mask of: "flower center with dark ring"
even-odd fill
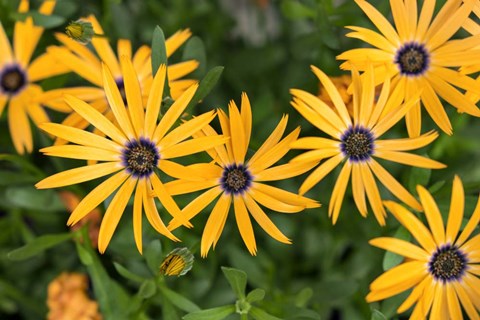
[[[136,177],[146,177],[150,176],[154,169],[157,165],[160,158],[160,155],[157,148],[153,142],[148,139],[144,138],[140,138],[139,140],[132,140],[127,143],[124,150],[122,152],[122,163],[125,167],[127,171]]]
[[[124,82],[123,78],[117,78],[115,81],[119,90],[121,96],[125,106],[127,107],[127,102],[126,93],[125,89]]]
[[[7,95],[15,95],[24,89],[27,83],[27,76],[24,70],[20,66],[16,65],[7,65],[0,73],[0,88],[3,93]]]
[[[396,63],[400,70],[400,73],[404,75],[414,76],[421,75],[428,69],[430,61],[430,56],[424,45],[414,42],[410,42],[403,45],[396,53],[394,62]]]
[[[467,263],[467,259],[464,253],[455,246],[448,244],[444,246],[439,248],[432,256],[429,262],[429,271],[435,279],[443,281],[443,282],[455,280],[459,280],[463,275],[466,269]]]
[[[342,135],[340,148],[345,157],[348,157],[352,161],[356,162],[368,160],[373,153],[374,149],[374,140],[373,135],[370,130],[361,126],[354,126],[356,127],[351,127]]]
[[[224,168],[221,180],[221,186],[224,191],[228,194],[237,194],[245,192],[251,185],[253,179],[251,174],[247,168],[242,164],[234,164]]]

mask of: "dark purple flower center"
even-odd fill
[[[124,82],[123,78],[117,78],[115,81],[119,90],[121,96],[125,106],[127,106],[127,102],[126,93],[125,89]]]
[[[467,267],[468,262],[465,254],[458,248],[449,244],[447,244],[437,249],[437,250],[432,256],[429,262],[429,271],[435,279],[445,282],[455,280],[459,280],[463,275]]]
[[[354,162],[362,162],[368,160],[374,151],[374,139],[373,135],[369,129],[357,125],[353,127],[348,128],[341,137],[341,143],[340,148],[345,157]]]
[[[240,194],[246,191],[251,185],[253,178],[251,174],[247,168],[242,164],[234,164],[226,167],[224,169],[221,180],[221,186],[224,191],[228,194]]]
[[[122,152],[122,163],[125,167],[127,171],[136,177],[146,177],[150,176],[157,165],[160,158],[160,153],[159,155],[158,149],[153,142],[148,139],[144,138],[140,138],[139,140],[132,140],[128,142]]]
[[[18,65],[14,64],[15,65],[6,65],[0,72],[0,89],[4,95],[15,95],[22,91],[25,87],[28,81],[26,72]]]
[[[430,55],[423,44],[421,44],[414,42],[409,42],[404,44],[401,48],[397,50],[394,61],[399,68],[402,75],[413,76],[421,75],[429,68],[430,60]]]

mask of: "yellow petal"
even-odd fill
[[[61,63],[59,63],[54,59],[52,55],[46,53],[41,55],[32,61],[28,67],[28,77],[30,82],[34,82],[65,73],[70,71],[66,66]]]
[[[275,225],[256,202],[252,199],[247,192],[243,197],[244,200],[249,212],[262,229],[273,238],[278,241],[284,243],[290,244],[291,240],[286,237]]]
[[[142,190],[143,195],[142,196],[143,202],[145,209],[146,216],[149,222],[156,231],[163,235],[164,235],[173,241],[181,241],[171,233],[166,227],[159,215],[157,208],[154,201],[154,198],[149,195],[151,188],[148,184],[148,179],[141,179],[139,182],[145,185]]]
[[[354,163],[352,167],[352,190],[354,201],[360,213],[363,217],[367,217],[367,209],[365,195],[365,186],[362,178],[360,169],[360,165]]]
[[[175,33],[175,34],[171,36],[165,41],[166,51],[167,57],[170,57],[191,35],[191,33],[189,29],[183,29],[185,30],[180,30]]]
[[[217,202],[210,215],[205,226],[202,236],[201,243],[201,256],[206,257],[210,248],[214,242],[217,242],[222,231],[223,230],[224,222],[227,218],[231,203],[231,196],[227,195],[222,195]]]
[[[217,186],[210,189],[206,191],[189,203],[182,211],[185,217],[189,220],[193,219],[196,215],[200,212],[218,197],[218,195],[222,192],[221,188]],[[179,227],[182,224],[178,220],[172,219],[169,224],[168,227],[169,230],[173,230]]]
[[[414,287],[410,294],[404,302],[398,307],[397,312],[398,313],[402,313],[407,310],[416,302],[421,298],[424,293],[426,288],[432,286],[432,277],[427,276],[418,284]]]
[[[366,126],[368,122],[368,118],[372,115],[372,110],[374,102],[375,94],[375,82],[373,69],[373,65],[369,64],[366,71],[362,75],[361,91],[360,104],[359,117],[357,121],[356,125]],[[353,86],[354,85],[360,85],[354,82]]]
[[[317,113],[310,108],[301,100],[294,98],[291,104],[303,117],[313,125],[322,131],[326,133],[332,137],[338,139],[341,133],[332,125]]]
[[[176,100],[163,116],[160,122],[156,128],[153,137],[153,141],[160,141],[170,129],[175,122],[183,113],[196,91],[199,85],[194,85],[191,87]]]
[[[42,180],[35,185],[38,189],[53,188],[77,184],[83,182],[95,179],[112,173],[124,169],[118,162],[108,162],[99,164],[88,166],[79,167],[61,172],[48,177]]]
[[[120,60],[122,71],[127,101],[128,109],[131,121],[136,132],[138,137],[144,135],[144,129],[143,127],[145,119],[144,108],[142,98],[142,94],[137,74],[134,68],[131,60],[127,56],[122,56]]]
[[[189,193],[213,187],[218,185],[219,183],[218,179],[213,179],[209,180],[198,181],[176,180],[165,183],[165,187],[168,193],[172,196],[176,195]]]
[[[403,256],[412,259],[420,261],[428,262],[431,256],[423,249],[411,243],[404,240],[394,238],[380,237],[381,238],[376,238],[369,241],[369,244],[376,247],[381,248],[386,250]]]
[[[90,64],[96,68],[101,68],[101,62],[93,52],[89,48],[89,47],[82,44],[71,38],[64,33],[57,32],[54,35],[57,40],[63,44],[73,53],[78,56],[83,60]]]
[[[1,46],[2,50],[0,53],[0,65],[3,65],[12,61],[13,59],[13,55],[11,46],[9,41],[4,30],[2,23],[0,21],[0,48]]]
[[[377,220],[381,226],[385,226],[385,219],[386,213],[381,201],[382,201],[379,191],[371,171],[367,165],[360,166],[360,171],[368,199],[371,207]]]
[[[206,150],[206,151],[212,159],[221,165],[225,166],[231,163],[227,150],[227,147],[231,144],[228,140],[225,145],[216,146],[212,149]],[[206,125],[202,130],[197,132],[193,134],[193,137],[214,136],[218,135],[216,131],[209,125]],[[228,135],[224,133],[225,136],[229,136]],[[218,111],[217,114],[218,116]]]
[[[92,37],[92,44],[98,54],[100,58],[108,67],[114,76],[118,76],[121,75],[120,68],[118,61],[110,45],[107,37]],[[95,33],[100,34],[104,34],[103,30],[94,15],[88,15],[87,20],[91,22]]]
[[[163,150],[160,144],[160,151],[162,159],[170,159],[192,154],[210,149],[216,146],[221,145],[228,141],[230,139],[223,136],[210,136],[184,141]]]
[[[250,141],[251,132],[252,128],[252,115],[250,102],[246,93],[242,91],[241,100],[241,115],[243,123],[243,126],[245,130],[245,143],[247,147],[247,149]]]
[[[170,132],[162,139],[161,144],[162,148],[168,148],[184,140],[203,128],[215,118],[216,114],[214,110],[212,110],[194,118],[182,124]]]
[[[173,199],[171,195],[169,195],[164,186],[156,174],[152,174],[149,178],[156,196],[158,197],[162,204],[170,215],[174,218],[179,219],[182,224],[189,228],[193,226],[185,217],[178,207],[177,203]]]
[[[289,163],[269,168],[255,174],[255,181],[270,181],[287,179],[304,173],[308,171],[319,164],[318,160],[313,162],[309,162],[305,163],[304,162],[294,163]]]
[[[438,137],[438,133],[432,130],[418,137],[414,138],[391,139],[387,140],[375,140],[375,150],[401,151],[404,151],[418,149],[428,145],[432,142]]]
[[[133,208],[133,219],[132,217],[135,243],[140,254],[144,253],[143,252],[143,243],[142,238],[143,240],[142,227],[142,205],[143,203],[142,196],[145,191],[144,190],[145,186],[144,183],[138,183],[134,197]]]
[[[461,309],[456,292],[455,291],[453,284],[447,282],[446,285],[446,296],[448,305],[448,309],[449,313],[451,319],[456,319],[463,320],[463,317]]]
[[[380,158],[391,161],[416,167],[423,168],[437,169],[441,169],[446,167],[446,165],[431,159],[421,156],[404,152],[391,151],[381,150],[376,150],[373,156]]]
[[[477,227],[480,220],[480,198],[479,198],[476,205],[475,209],[467,224],[464,228],[462,232],[455,243],[459,247],[469,238],[471,234],[475,229]]]
[[[425,249],[427,253],[432,254],[436,249],[436,245],[429,230],[425,227],[421,221],[409,211],[402,206],[392,201],[384,201],[385,206],[405,228],[407,228],[409,231],[423,248]]]
[[[374,24],[377,28],[385,37],[388,40],[394,45],[397,46],[400,42],[399,36],[395,30],[385,17],[372,5],[366,1],[360,0],[354,0],[357,4],[364,12]]]
[[[127,139],[123,133],[110,121],[106,117],[96,110],[91,106],[83,101],[70,95],[66,95],[65,100],[70,106],[86,120],[115,141],[122,145],[126,143]]]
[[[304,208],[304,206],[291,205],[282,201],[262,192],[259,190],[252,187],[248,192],[253,199],[257,202],[266,207],[274,211],[286,213],[294,213],[302,211]]]
[[[255,159],[255,161],[249,161],[248,164],[251,170],[253,175],[271,166],[277,162],[284,157],[291,147],[292,142],[296,140],[300,132],[300,128],[298,127],[294,130],[277,144],[261,156]]]
[[[39,124],[39,128],[53,135],[63,139],[67,139],[72,142],[78,144],[93,147],[99,148],[115,152],[122,151],[123,147],[113,141],[89,132],[68,126],[60,124],[52,123]]]
[[[297,149],[323,149],[327,148],[332,149],[336,148],[338,149],[340,145],[339,141],[326,138],[316,137],[303,137],[298,139],[291,144],[291,147]]]
[[[320,181],[338,165],[340,164],[344,157],[340,154],[331,158],[326,161],[314,170],[305,180],[302,184],[298,192],[302,195],[304,194],[316,185]]]
[[[475,319],[480,319],[479,315],[477,311],[470,298],[463,287],[463,284],[455,281],[453,282],[452,282],[456,292],[462,305],[470,319],[474,320]]]
[[[74,210],[70,216],[67,222],[68,225],[72,225],[75,224],[94,209],[116,190],[129,176],[124,170],[122,170],[106,180],[100,184],[84,197]]]
[[[145,133],[146,137],[152,137],[156,127],[162,101],[163,97],[163,93],[165,82],[166,67],[163,63],[158,69],[153,81],[150,91],[148,99],[146,108],[145,123]]]
[[[424,1],[423,4],[418,21],[415,37],[417,39],[422,42],[425,42],[426,38],[425,35],[429,28],[430,23],[434,12],[435,6],[435,1]]]
[[[283,115],[276,127],[265,141],[257,151],[251,158],[248,162],[255,162],[258,158],[262,156],[268,151],[276,145],[277,145],[281,138],[282,137],[287,125],[288,119],[288,115]]]
[[[120,60],[121,60],[121,57],[124,56],[129,60],[133,59],[132,58],[132,48],[130,40],[124,39],[119,39],[117,43],[117,53]]]
[[[242,238],[249,251],[251,255],[256,255],[257,250],[255,238],[250,218],[243,199],[242,197],[233,197],[234,201],[234,206],[235,216],[238,228]]]
[[[356,32],[350,32],[346,34],[347,37],[354,38],[361,40],[370,44],[371,45],[380,49],[383,51],[394,53],[397,48],[382,35],[370,29],[356,26],[345,26],[345,28],[350,29]]]
[[[344,196],[348,183],[350,176],[352,165],[347,161],[344,165],[338,177],[334,187],[330,201],[328,210],[328,214],[332,219],[332,223],[335,225],[337,221],[340,211]]]
[[[120,188],[115,195],[109,205],[106,211],[101,224],[99,232],[98,241],[98,247],[100,253],[104,253],[110,241],[117,226],[134,189],[137,183],[138,179],[130,177]]]
[[[53,156],[66,158],[87,160],[108,161],[121,161],[121,155],[117,152],[110,151],[94,147],[83,146],[73,145],[61,145],[59,146],[53,146],[40,149],[40,153],[41,152],[49,156]]]
[[[377,278],[370,284],[370,288],[372,291],[388,289],[389,288],[406,285],[408,287],[402,290],[402,291],[407,289],[420,282],[428,273],[427,269],[427,265],[425,262],[417,261],[409,261],[401,264],[387,271],[383,274]]]
[[[431,311],[429,316],[433,319],[444,320],[449,320],[448,314],[448,310],[446,298],[446,291],[444,287],[445,286],[437,286],[434,294],[434,298]]]
[[[179,79],[189,74],[198,68],[199,64],[199,62],[195,60],[187,60],[189,61],[185,61],[171,65],[169,65],[167,71],[169,81],[170,80],[174,80]]]
[[[395,25],[397,31],[401,42],[405,42],[406,41],[411,40],[409,32],[409,17],[412,13],[406,11],[405,2],[392,1],[390,3],[393,17]]]
[[[21,97],[16,97],[10,100],[9,110],[8,115],[8,123],[11,137],[16,150],[20,154],[24,154],[25,150],[26,152],[31,153],[33,149],[33,140],[29,121],[27,115],[26,104],[27,102],[24,97],[20,96]]]
[[[391,192],[399,199],[411,207],[418,211],[423,211],[421,204],[407,191],[392,175],[373,159],[372,159],[367,163],[375,175],[386,188]]]
[[[238,109],[238,108],[233,100],[231,100],[228,107],[229,109],[229,123],[231,142],[234,159],[235,163],[244,163],[246,152],[248,148],[248,145],[246,145],[246,136],[245,129],[243,125],[243,120]]]
[[[452,190],[450,206],[446,231],[446,236],[445,241],[453,244],[458,234],[462,221],[464,213],[464,207],[465,203],[464,198],[464,191],[462,183],[459,176],[455,175],[453,183]]]
[[[302,206],[306,208],[315,208],[320,207],[320,204],[316,201],[299,195],[295,193],[290,192],[268,185],[256,182],[252,186],[252,188],[270,196],[287,204],[298,206]]]

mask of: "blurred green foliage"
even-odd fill
[[[374,237],[404,233],[395,220],[389,217],[386,228],[380,227],[370,213],[365,220],[359,215],[348,190],[339,220],[334,227],[327,216],[328,201],[338,171],[329,175],[307,195],[323,203],[321,208],[292,215],[273,213],[269,216],[289,238],[293,239],[293,245],[284,245],[273,240],[255,226],[259,250],[256,257],[250,256],[244,247],[233,218],[229,217],[217,248],[205,259],[199,258],[198,249],[202,227],[177,231],[177,235],[197,256],[192,270],[184,277],[160,277],[158,269],[163,258],[176,244],[160,237],[144,222],[144,243],[149,244],[141,257],[133,243],[132,218],[127,209],[106,253],[100,256],[87,242],[84,229],[66,237],[68,213],[63,208],[55,191],[36,190],[32,185],[47,175],[75,166],[76,162],[63,159],[48,159],[37,152],[23,157],[16,156],[8,135],[6,113],[0,119],[0,282],[0,319],[44,319],[46,314],[46,290],[48,283],[63,271],[88,272],[92,282],[92,296],[99,302],[105,319],[178,319],[191,312],[185,319],[238,319],[247,304],[252,319],[392,319],[405,294],[369,306],[364,300],[370,282],[385,269],[399,263],[398,257],[368,246],[367,241]],[[150,43],[156,25],[160,26],[166,38],[181,28],[190,28],[194,36],[183,49],[205,47],[205,60],[195,75],[201,80],[215,65],[225,68],[212,93],[198,98],[197,112],[226,107],[230,98],[239,101],[242,90],[247,92],[252,103],[253,121],[252,146],[259,146],[284,113],[290,114],[289,128],[302,127],[302,137],[319,133],[290,107],[289,88],[301,88],[316,94],[319,85],[308,67],[314,64],[332,76],[341,74],[335,56],[347,49],[361,45],[359,41],[345,37],[345,25],[369,26],[368,21],[352,1],[314,0],[274,0],[270,1],[238,0],[144,0],[114,0],[92,1],[59,0],[53,18],[36,17],[38,23],[48,27],[35,54],[43,52],[48,45],[55,44],[53,32],[62,31],[67,22],[92,13],[96,15],[112,43],[119,38],[131,38],[134,48]],[[453,136],[442,135],[435,143],[421,152],[449,165],[447,169],[432,171],[385,164],[390,171],[415,194],[414,185],[421,183],[433,192],[443,213],[448,212],[452,179],[455,173],[462,178],[467,196],[466,217],[470,216],[480,188],[479,145],[480,127],[477,120],[447,107],[455,132]],[[25,18],[15,12],[19,1],[0,0],[0,20],[11,38],[15,19]],[[43,82],[44,88],[80,81],[72,76],[61,76]],[[306,175],[282,182],[284,189],[296,191]],[[34,141],[37,148],[50,145],[51,140],[36,129]],[[94,181],[70,188],[83,196],[98,182]],[[400,122],[390,134],[405,137],[404,122]],[[388,1],[370,1],[384,13],[388,12]],[[205,225],[207,210],[192,221],[195,226]],[[192,198],[186,195],[180,200],[181,208]],[[182,57],[181,49],[171,61],[179,61]],[[434,128],[426,116],[424,128]],[[37,8],[40,1],[32,1],[32,7]],[[385,200],[392,197],[388,194],[383,194]]]

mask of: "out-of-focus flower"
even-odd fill
[[[477,18],[477,21],[472,20],[474,19],[469,18],[464,22],[463,28],[473,35],[473,36],[480,37],[480,24],[477,22],[480,17],[480,2],[478,1],[473,10],[474,14]],[[474,73],[480,71],[480,62],[474,65],[462,67],[461,71],[465,73]],[[480,93],[474,92],[470,90],[465,94],[468,99],[475,103],[477,103],[480,99]],[[478,88],[480,86],[480,76],[478,76],[476,80]],[[480,44],[475,48],[480,50]]]
[[[179,277],[185,275],[192,268],[194,260],[194,256],[187,247],[183,247],[181,248],[177,248],[170,252],[165,258],[162,263],[160,267],[160,273],[169,276],[173,276],[175,275]]]
[[[307,163],[313,161],[324,161],[305,180],[299,190],[302,195],[311,189],[335,168],[344,162],[333,190],[328,210],[329,215],[335,224],[338,218],[348,183],[351,177],[352,182],[353,198],[360,213],[364,218],[367,214],[366,195],[375,216],[380,225],[384,225],[386,214],[374,176],[375,175],[390,192],[416,210],[422,209],[417,200],[386,170],[373,158],[377,158],[418,167],[438,169],[446,166],[431,159],[405,152],[426,146],[437,138],[438,134],[433,131],[416,138],[380,140],[379,138],[401,119],[417,100],[412,99],[403,104],[398,100],[392,99],[390,95],[390,80],[386,80],[375,104],[375,83],[373,67],[365,72],[363,82],[356,71],[352,72],[353,106],[353,118],[349,114],[340,94],[332,82],[321,70],[312,66],[313,71],[325,87],[335,106],[334,111],[317,97],[303,90],[291,89],[293,97],[292,106],[312,124],[332,138],[316,137],[303,137],[292,143],[293,148],[310,150],[292,159],[292,163]]]
[[[97,248],[98,238],[101,219],[101,213],[99,209],[95,208],[83,218],[75,225],[71,226],[71,230],[74,231],[79,229],[85,225],[88,227],[88,232],[91,243],[94,248]],[[59,193],[60,197],[66,208],[69,213],[73,212],[80,202],[80,198],[72,192],[68,191],[60,191]]]
[[[392,201],[386,201],[385,205],[395,217],[413,236],[418,244],[414,244],[400,239],[383,237],[371,240],[370,244],[402,256],[408,259],[401,264],[387,271],[371,283],[370,292],[365,299],[369,302],[383,300],[413,288],[410,294],[397,310],[398,314],[404,312],[416,304],[409,319],[425,319],[430,312],[430,319],[463,319],[462,312],[462,307],[470,319],[478,319],[480,308],[480,239],[480,235],[471,236],[480,221],[480,198],[472,215],[461,233],[460,230],[463,223],[465,200],[463,187],[460,179],[456,176],[453,183],[450,207],[447,224],[445,229],[441,213],[430,193],[421,186],[416,186],[428,223],[429,229],[413,214],[402,206]]]
[[[48,288],[47,305],[49,309],[47,320],[101,320],[102,316],[99,312],[98,307],[98,303],[90,299],[87,294],[88,282],[86,275],[78,273],[69,273],[63,272],[49,284]]]
[[[42,94],[42,88],[34,82],[67,72],[67,68],[59,64],[48,54],[43,54],[31,61],[32,55],[45,28],[34,25],[32,17],[28,17],[23,21],[17,21],[14,26],[13,49],[0,21],[0,117],[8,104],[8,124],[13,145],[18,153],[33,152],[33,140],[29,117],[35,125],[49,121],[48,115],[36,98]],[[53,12],[56,2],[55,0],[45,0],[39,8],[39,14],[49,15]],[[29,0],[21,0],[17,12],[24,13],[29,11]],[[53,109],[60,111],[54,106],[49,106]]]
[[[167,72],[164,64],[160,67],[153,81],[146,109],[142,102],[142,96],[133,63],[128,57],[122,56],[121,60],[122,74],[125,80],[127,102],[129,107],[125,107],[121,94],[109,69],[104,64],[103,73],[104,90],[116,121],[109,120],[92,106],[77,98],[69,95],[64,98],[70,107],[86,121],[102,132],[106,137],[70,126],[52,123],[47,123],[40,126],[44,131],[69,141],[73,144],[52,146],[39,150],[46,155],[77,159],[101,161],[101,163],[72,169],[58,173],[44,179],[35,185],[39,189],[59,187],[76,184],[113,174],[83,198],[72,213],[67,223],[73,226],[118,189],[107,208],[100,227],[98,245],[99,250],[102,254],[107,247],[132,194],[134,193],[133,214],[133,224],[135,241],[140,254],[142,250],[142,213],[144,207],[149,223],[160,233],[175,241],[179,240],[165,226],[160,217],[151,193],[158,197],[166,211],[184,225],[188,227],[192,224],[185,218],[160,179],[156,168],[170,176],[178,176],[184,167],[170,160],[203,151],[225,143],[226,138],[217,135],[200,139],[187,139],[210,122],[215,116],[215,111],[210,111],[180,125],[172,130],[172,128],[191,100],[198,87],[197,83],[185,91],[170,107],[157,124]]]
[[[185,189],[193,191],[209,189],[188,204],[182,211],[187,219],[193,218],[209,204],[219,197],[209,217],[203,232],[201,243],[201,256],[205,257],[212,246],[216,246],[224,227],[233,201],[235,217],[242,238],[251,255],[256,255],[257,248],[250,216],[273,238],[286,244],[292,243],[274,224],[258,204],[262,205],[274,211],[290,213],[299,212],[307,208],[315,208],[321,206],[315,201],[298,195],[263,183],[263,182],[287,179],[301,174],[312,168],[317,162],[284,164],[272,167],[276,163],[285,156],[291,148],[290,144],[297,139],[301,128],[297,128],[286,137],[280,141],[287,125],[288,117],[284,116],[272,134],[249,160],[245,160],[250,140],[252,125],[251,107],[247,95],[242,93],[241,112],[233,100],[229,104],[229,118],[223,110],[219,109],[218,113],[223,134],[231,137],[224,146],[220,146],[207,151],[214,161],[209,163],[197,164],[186,167],[176,181],[167,183],[166,188],[172,195],[179,194]],[[207,126],[195,135],[196,140],[218,135],[212,127]],[[174,218],[168,227],[171,231],[179,226],[181,222]]]
[[[88,44],[91,40],[95,33],[92,26],[91,22],[85,21],[80,19],[75,21],[70,22],[65,29],[65,33],[72,39],[82,44]]]
[[[97,54],[61,32],[54,35],[64,46],[51,46],[47,48],[48,53],[54,57],[59,65],[63,65],[93,85],[56,89],[45,92],[38,100],[42,103],[71,113],[62,123],[66,125],[84,129],[89,125],[79,114],[72,112],[70,107],[65,102],[63,98],[64,94],[70,94],[90,104],[109,119],[115,119],[109,106],[103,86],[102,73],[102,62],[106,64],[111,71],[125,104],[127,105],[125,86],[125,79],[123,78],[119,60],[122,55],[132,60],[137,77],[135,81],[139,81],[143,105],[146,105],[152,82],[151,59],[151,50],[149,46],[143,45],[132,55],[132,46],[130,40],[120,39],[117,44],[117,56],[111,46],[107,38],[95,36],[91,39],[91,43]],[[173,64],[169,64],[167,70],[171,97],[175,100],[188,88],[197,82],[197,80],[183,78],[198,68],[198,63],[195,59]],[[191,32],[187,29],[179,31],[165,41],[167,58],[171,56],[177,49],[189,39]],[[95,16],[91,15],[81,20],[92,24],[94,34],[105,34]],[[64,144],[66,140],[56,140],[56,144]]]
[[[359,70],[366,70],[368,64],[374,63],[376,85],[390,79],[393,88],[392,97],[408,102],[421,90],[420,98],[405,116],[409,137],[418,137],[421,132],[421,105],[423,105],[430,116],[440,129],[451,136],[452,128],[449,118],[439,97],[440,97],[460,111],[478,117],[480,116],[480,109],[462,94],[464,89],[480,94],[480,88],[475,80],[453,68],[480,65],[480,50],[476,48],[480,43],[480,37],[469,37],[462,39],[451,39],[468,17],[478,0],[452,1],[446,1],[438,13],[434,16],[436,0],[424,0],[419,17],[417,17],[417,1],[396,0],[390,2],[396,29],[389,22],[374,6],[364,0],[354,0],[378,29],[380,33],[362,27],[348,26],[353,31],[346,36],[360,39],[375,47],[349,50],[339,55],[336,59],[347,60],[341,67],[350,70],[354,67]]]
[[[353,105],[352,96],[348,92],[348,87],[351,85],[352,79],[350,75],[343,75],[335,77],[330,77],[331,82],[333,83],[341,97],[342,100],[346,106],[349,114],[353,116]],[[334,104],[328,92],[322,84],[323,83],[319,82],[319,92],[318,97],[329,106],[335,110]]]

